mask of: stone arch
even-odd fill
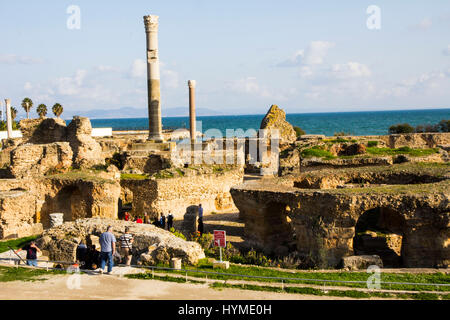
[[[63,187],[52,197],[47,194],[43,212],[41,215],[42,223],[45,229],[46,228],[50,227],[49,214],[54,213],[64,213],[64,221],[72,221],[78,219],[78,218],[91,217],[91,213],[87,209],[87,201],[86,196],[82,194],[82,192],[78,186],[74,185],[68,185]]]
[[[358,219],[355,226],[355,234],[353,240],[353,248],[356,255],[379,255],[383,261],[384,267],[399,267],[403,265],[404,252],[405,248],[407,231],[406,228],[406,219],[398,210],[388,207],[375,207],[362,213]]]
[[[281,256],[288,253],[292,244],[294,238],[295,238],[291,221],[289,217],[291,208],[286,203],[271,201],[265,205],[265,208],[260,213],[259,217],[253,217],[260,221],[253,221],[253,225],[264,247],[263,250],[268,254],[272,254]]]

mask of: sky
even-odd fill
[[[159,54],[161,62],[161,90],[162,108],[188,107],[188,79],[197,80],[196,99],[198,108],[208,108],[224,114],[264,114],[273,103],[291,113],[450,108],[450,0],[423,1],[377,0],[366,1],[236,0],[221,1],[211,0],[96,1],[32,0],[16,2],[0,1],[0,99],[10,98],[19,111],[19,118],[25,115],[20,103],[24,97],[30,97],[36,106],[42,102],[50,108],[56,102],[62,103],[65,111],[79,114],[94,109],[146,108],[146,48],[143,15],[154,14],[159,16]],[[80,14],[70,10],[74,5]]]

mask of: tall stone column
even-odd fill
[[[149,140],[154,140],[161,143],[163,140],[162,132],[161,109],[160,84],[160,71],[159,66],[158,43],[158,16],[154,15],[144,16],[144,21],[146,32],[147,54],[147,67],[148,89],[148,101],[149,123]]]
[[[195,100],[195,91],[196,81],[194,80],[190,80],[188,81],[189,93],[189,106],[190,126],[190,133],[191,141],[195,142],[196,138],[196,121]]]
[[[11,138],[12,138],[12,123],[11,110],[10,99],[5,99],[6,112],[7,130],[7,135],[8,139]]]

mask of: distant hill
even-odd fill
[[[94,119],[128,118],[143,118],[148,116],[148,112],[147,108],[124,107],[117,109],[99,109],[84,111],[74,112],[68,111],[64,113],[64,118],[71,118],[75,115],[87,117]],[[174,108],[162,108],[162,117],[182,117],[189,116],[189,107],[176,107]],[[223,113],[211,109],[203,108],[196,108],[196,116],[208,116],[223,115]]]

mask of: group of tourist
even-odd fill
[[[129,213],[130,212],[125,212],[124,220],[127,221],[133,221],[137,223],[144,224],[152,224],[165,230],[167,225],[167,230],[171,231],[169,230],[174,227],[173,226],[174,217],[170,210],[166,218],[163,212],[158,220],[156,217],[153,222],[150,222],[150,218],[146,212],[143,217],[139,216],[136,216],[134,221]]]
[[[121,235],[119,239],[120,245],[120,253],[117,249],[116,244],[116,239],[112,231],[112,227],[108,226],[106,232],[102,233],[99,238],[100,248],[100,253],[94,244],[87,246],[83,240],[79,243],[76,252],[76,257],[77,261],[84,269],[97,270],[102,274],[107,264],[107,274],[111,273],[114,263],[114,257],[120,259],[126,266],[130,266],[132,257],[132,250],[133,236],[129,232],[129,226],[125,227],[125,233]],[[27,252],[26,258],[28,266],[38,266],[37,261],[37,254],[42,251],[37,247],[35,241],[31,241],[30,243],[14,252],[17,254],[22,250]],[[170,211],[166,219],[163,213],[158,221],[156,218],[153,224],[161,228],[169,230],[173,227],[173,216]],[[203,235],[203,209],[201,204],[198,205],[198,231]],[[134,221],[137,223],[151,223],[146,213],[143,220],[139,215]],[[131,221],[131,215],[126,211],[125,216],[125,221]]]
[[[88,248],[82,240],[78,246],[76,254],[77,262],[82,265],[83,269],[96,270],[102,273],[107,265],[107,274],[111,273],[114,263],[114,259],[115,257],[127,266],[131,266],[133,236],[129,232],[129,227],[125,227],[125,233],[119,237],[120,247],[119,251],[116,245],[117,239],[112,232],[112,227],[108,226],[106,232],[102,233],[99,238],[100,246],[100,252],[96,250],[95,245],[92,245]]]

